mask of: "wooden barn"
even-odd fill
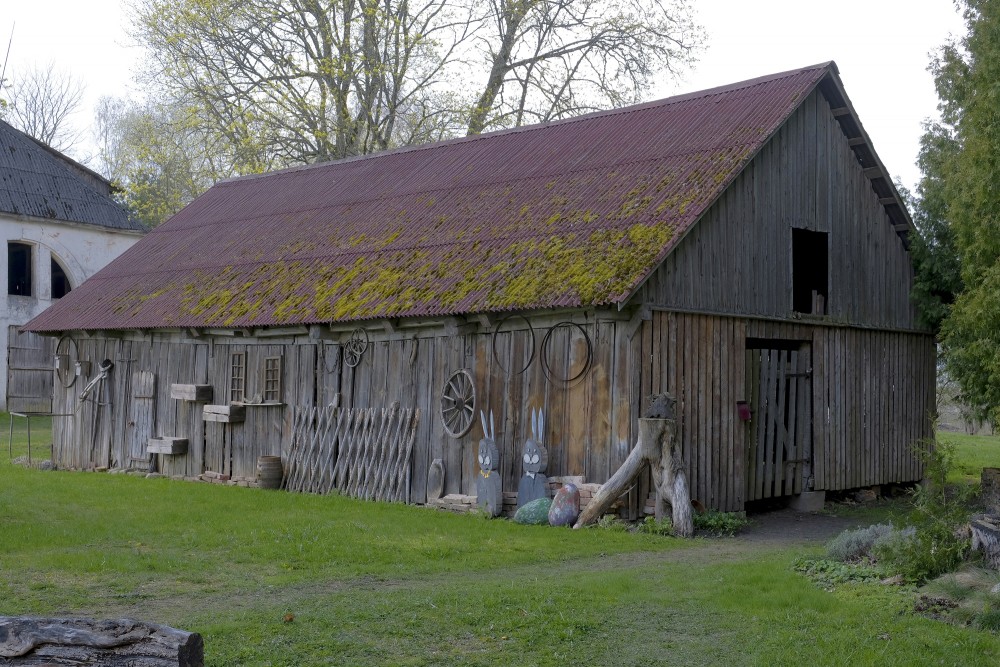
[[[836,66],[828,63],[641,105],[556,122],[221,182],[29,324],[31,331],[57,336],[54,413],[54,453],[57,465],[72,468],[155,466],[163,474],[252,480],[261,456],[279,456],[302,488],[337,488],[359,495],[425,503],[443,471],[443,492],[475,494],[481,411],[494,414],[503,491],[516,492],[533,409],[543,410],[549,476],[578,475],[602,483],[621,465],[634,443],[642,398],[662,390],[673,393],[693,497],[708,507],[734,512],[759,499],[919,480],[923,471],[910,446],[931,433],[935,380],[934,337],[919,326],[910,296],[913,274],[907,247],[913,224],[844,91]],[[647,506],[648,483],[629,492],[633,515]]]

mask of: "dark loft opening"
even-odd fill
[[[53,299],[61,298],[67,294],[72,288],[69,280],[63,268],[53,256],[51,259],[51,295]]]
[[[16,242],[8,242],[8,294],[26,296],[32,296],[32,249],[30,245]]]
[[[828,233],[800,229],[792,229],[792,256],[793,310],[797,312],[821,315],[826,313],[826,303],[828,296]]]

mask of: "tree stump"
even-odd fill
[[[982,469],[981,478],[981,498],[986,508],[987,513],[996,515],[1000,515],[1000,468],[987,467]]]
[[[652,475],[657,492],[656,518],[661,518],[664,513],[666,504],[671,505],[674,534],[683,537],[693,536],[693,520],[690,493],[679,445],[674,437],[675,420],[666,418],[640,418],[639,423],[639,439],[626,461],[600,489],[580,515],[573,528],[579,528],[593,522],[611,506],[617,498],[625,492],[648,463],[651,467]],[[665,395],[655,398],[651,410],[658,416],[662,414],[673,414],[671,397]]]
[[[977,551],[982,551],[986,562],[995,569],[1000,569],[1000,516],[975,515],[970,522],[972,537],[972,550]]]
[[[161,625],[128,619],[105,620],[16,617],[0,616],[0,665],[94,665],[130,667],[202,667],[204,663],[202,637],[196,633],[191,633]]]

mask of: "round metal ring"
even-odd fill
[[[494,361],[501,370],[506,373],[508,369],[504,367],[498,356],[496,345],[497,336],[501,331],[502,325],[509,320],[515,318],[519,318],[525,322],[530,338],[530,354],[526,363],[523,368],[513,373],[517,375],[523,374],[530,366],[534,359],[536,351],[535,348],[535,336],[533,328],[529,320],[521,315],[510,315],[498,321],[495,327],[492,335],[491,344]]]
[[[75,339],[70,336],[64,335],[58,339],[55,351],[56,355],[63,354],[67,354],[71,360],[78,360],[79,356],[78,348]],[[68,384],[61,370],[57,365],[56,370],[56,375],[62,387],[67,389],[72,387],[75,383],[77,378],[75,370],[67,369],[66,373],[70,376]],[[61,352],[65,341],[68,341],[65,352]],[[72,353],[68,352],[71,345]]]
[[[593,360],[593,348],[590,336],[582,326],[576,323],[568,321],[558,323],[549,329],[543,339],[541,347],[540,360],[545,376],[552,381],[569,384],[581,378],[588,372]],[[586,342],[587,355],[585,363],[579,372],[570,377],[563,378],[555,377],[551,371],[551,367],[548,361],[549,351],[549,347],[552,335],[555,330],[564,327],[574,327],[580,331]]]

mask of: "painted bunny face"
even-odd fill
[[[523,468],[526,473],[538,473],[544,471],[547,463],[547,454],[544,447],[532,439],[528,439],[525,443],[524,451],[522,459],[523,461]]]
[[[479,441],[478,456],[478,460],[481,470],[486,471],[496,470],[498,461],[498,448],[493,440],[483,439]]]

